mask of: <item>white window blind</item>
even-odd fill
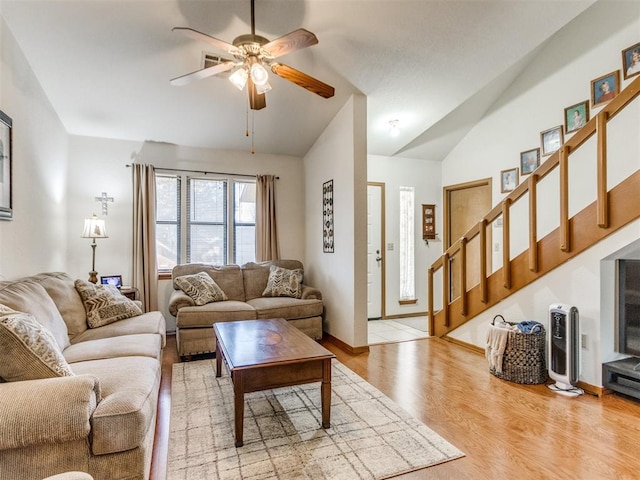
[[[242,264],[255,260],[256,184],[254,180],[235,178],[217,178],[198,176],[190,176],[188,172],[176,174],[161,173],[156,175],[156,232],[158,263],[158,271],[170,271],[176,264],[201,262],[222,265],[231,263]]]

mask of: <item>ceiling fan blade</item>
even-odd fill
[[[171,31],[176,31],[185,35],[193,39],[207,43],[213,46],[222,51],[235,55],[238,51],[237,47],[229,43],[206,34],[190,28],[186,27],[174,27]]]
[[[182,86],[192,82],[192,81],[201,79],[216,75],[232,69],[236,63],[232,61],[228,61],[214,66],[195,71],[170,80],[171,85],[176,86]]]
[[[266,44],[261,47],[265,50],[274,58],[311,46],[318,43],[318,39],[313,33],[305,29],[298,29],[274,40]]]
[[[257,92],[256,87],[251,78],[248,78],[247,86],[249,98],[250,108],[253,110],[260,110],[266,107],[266,97],[264,93],[261,94]]]
[[[278,63],[272,63],[271,68],[273,73],[314,93],[324,98],[330,98],[334,96],[335,91],[334,87],[324,83],[306,74],[286,65]]]

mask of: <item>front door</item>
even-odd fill
[[[384,290],[383,283],[384,279],[383,230],[384,183],[379,183],[369,182],[367,192],[367,278],[367,310],[369,319],[379,319],[383,317],[383,310]]]

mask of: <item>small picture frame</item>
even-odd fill
[[[592,107],[605,104],[614,98],[619,93],[620,83],[619,71],[616,70],[591,81],[591,101]]]
[[[519,182],[518,167],[510,169],[500,171],[500,177],[501,193],[505,193],[513,191],[517,186]]]
[[[530,150],[524,151],[520,153],[520,169],[521,175],[527,175],[533,172],[540,164],[540,148],[536,148]]]
[[[584,126],[589,120],[589,100],[584,101],[568,107],[564,109],[565,133],[570,133],[578,130]]]
[[[541,138],[542,156],[548,156],[559,150],[564,142],[563,127],[560,125],[541,132]]]
[[[12,183],[13,169],[12,140],[12,119],[0,110],[0,220],[11,220],[13,217],[13,196]]]
[[[109,276],[102,276],[100,277],[100,281],[102,285],[109,285],[114,286],[119,289],[122,287],[122,276],[120,275],[111,275]]]
[[[640,43],[631,46],[622,51],[622,61],[624,78],[625,80],[636,75],[640,74]]]

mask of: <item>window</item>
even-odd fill
[[[399,217],[400,221],[399,230],[400,243],[399,247],[400,259],[400,301],[415,299],[415,293],[414,251],[414,187],[401,187],[400,188],[400,213]]]
[[[255,260],[255,212],[256,184],[253,180],[190,176],[186,173],[177,175],[160,174],[156,174],[157,208],[156,218],[158,271],[170,271],[176,264],[201,262],[222,265],[230,263],[241,264]]]
[[[179,255],[181,248],[179,231],[181,217],[180,200],[180,192],[181,188],[180,177],[170,176],[156,175],[156,240],[158,267],[159,271],[164,271],[171,270],[173,266],[179,263]]]

